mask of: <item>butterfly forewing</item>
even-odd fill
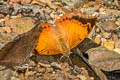
[[[56,24],[57,28],[60,33],[60,35],[61,33],[63,37],[66,42],[66,45],[69,46],[69,50],[73,48],[83,41],[87,36],[93,27],[95,23],[96,18],[95,17],[91,18],[86,19],[88,18],[82,18],[79,16],[74,16],[74,15],[69,17],[67,16],[57,21]]]

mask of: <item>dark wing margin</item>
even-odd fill
[[[88,22],[91,23],[91,26],[94,26],[96,21],[97,17],[93,17],[87,18],[76,16],[72,16],[71,20],[72,19],[74,19],[79,21],[83,23],[83,24],[87,24]]]

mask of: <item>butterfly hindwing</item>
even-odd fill
[[[41,24],[42,28],[42,31],[39,37],[38,43],[37,44],[35,48],[35,51],[36,49],[38,53],[42,55],[52,55],[59,54],[60,53],[60,49],[59,42],[57,38],[57,33],[53,27],[52,24],[48,23],[49,24]]]

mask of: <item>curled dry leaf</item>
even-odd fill
[[[120,59],[120,54],[117,53],[117,52],[109,50],[106,48],[97,44],[91,40],[87,38],[82,42],[82,43],[78,45],[78,47],[80,51],[88,54],[88,59],[85,58],[82,54],[83,53],[79,54],[83,56],[80,56],[89,64],[99,77],[103,80],[107,80],[106,76],[105,76],[101,70],[105,71],[109,71],[120,70],[120,61],[119,63]]]
[[[27,32],[17,36],[12,42],[10,42],[3,47],[0,51],[0,65],[9,66],[20,65],[26,62],[29,58],[31,52],[34,48],[37,41],[39,37],[39,35],[41,31],[40,25],[38,23],[34,28]]]
[[[110,71],[119,70],[120,68],[120,61],[119,63],[120,58],[120,54],[117,53],[117,52],[110,50],[109,50],[106,48],[102,46],[100,46],[92,41],[93,40],[87,39],[86,39],[78,46],[81,51],[87,53],[89,58],[88,60],[90,64],[95,66],[105,71]],[[91,45],[92,46],[87,46],[87,45]],[[86,49],[82,49],[85,48],[86,47]]]

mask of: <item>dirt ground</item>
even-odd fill
[[[88,38],[95,42],[93,44],[96,46],[103,46],[107,48],[107,50],[114,51],[119,54],[120,54],[120,0],[10,0],[9,2],[6,0],[1,0],[0,3],[0,49],[1,49],[9,42],[14,41],[15,37],[21,34],[23,34],[31,30],[36,24],[38,19],[42,22],[53,23],[62,16],[69,13],[81,14],[85,16],[97,16],[97,20],[95,26],[87,38]],[[72,62],[72,64],[71,64],[69,59],[64,58],[60,60],[60,59],[62,55],[59,55],[45,56],[37,54],[37,52],[31,50],[31,54],[29,59],[26,63],[19,66],[14,66],[10,67],[6,66],[0,66],[1,71],[0,72],[0,80],[102,80],[100,77],[102,76],[97,74],[89,64],[85,62],[83,58],[73,50],[72,49],[71,52],[70,58]],[[113,68],[112,67],[112,71],[107,71],[107,68],[103,69],[103,71],[108,79],[109,80],[120,80],[119,74],[120,74],[118,66],[117,68]],[[89,61],[89,57],[92,57],[87,54],[84,54],[85,58],[86,56]],[[85,53],[84,48],[81,47],[80,50],[81,50]],[[98,64],[94,64],[95,66]],[[113,71],[116,70],[117,69],[117,71]],[[98,53],[100,52],[99,50]],[[0,60],[1,62],[1,57]]]

